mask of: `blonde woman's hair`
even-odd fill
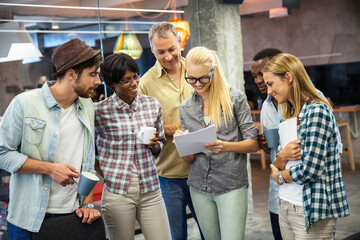
[[[221,117],[224,116],[224,122],[226,127],[228,123],[233,117],[233,105],[231,101],[229,91],[230,87],[226,79],[221,66],[220,62],[216,53],[215,52],[204,47],[195,47],[189,51],[186,57],[186,69],[189,64],[202,65],[209,68],[209,73],[213,68],[213,73],[209,88],[209,97],[208,116],[211,122],[218,128],[222,125]]]
[[[293,77],[291,92],[290,93],[294,100],[296,106],[292,106],[290,102],[288,101],[285,103],[279,105],[281,111],[284,119],[287,119],[299,116],[301,109],[303,105],[304,99],[302,99],[303,95],[309,97],[309,101],[313,104],[317,102],[322,102],[329,106],[330,109],[332,109],[328,102],[319,95],[314,86],[303,65],[299,59],[292,55],[286,53],[282,53],[277,55],[270,60],[267,64],[263,70],[263,72],[270,72],[284,79],[286,73],[290,72]]]

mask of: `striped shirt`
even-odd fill
[[[308,230],[312,223],[328,218],[337,218],[349,216],[350,213],[341,171],[337,136],[339,131],[333,114],[328,106],[320,102],[313,104],[306,102],[303,107],[299,115],[300,127],[300,134],[302,163],[289,168],[291,177],[296,184],[304,185],[303,192],[303,204],[306,230]]]
[[[127,194],[132,167],[136,165],[139,176],[139,181],[140,189],[142,194],[156,190],[160,187],[153,155],[149,147],[141,143],[137,136],[139,129],[143,126],[155,127],[159,135],[159,141],[163,143],[165,140],[162,119],[162,114],[160,104],[155,98],[143,95],[138,95],[130,105],[121,100],[115,92],[112,96],[100,102],[95,104],[95,126],[96,142],[98,150],[98,154],[97,158],[100,163],[100,167],[104,175],[104,182],[107,189],[113,193],[125,195]]]

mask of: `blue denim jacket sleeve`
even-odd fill
[[[27,156],[23,154],[18,151],[22,139],[23,125],[23,107],[18,97],[15,97],[7,109],[0,123],[0,168],[12,173],[14,173],[26,162]]]

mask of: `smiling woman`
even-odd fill
[[[139,72],[139,68],[137,64],[132,57],[124,53],[119,53],[108,56],[105,60],[105,64],[102,68],[101,74],[106,84],[111,87],[115,91],[119,98],[130,105],[137,95],[137,87],[140,80]]]
[[[276,56],[268,62],[263,71],[264,80],[268,87],[268,92],[278,101],[282,114],[283,119],[298,118],[297,136],[299,141],[292,141],[279,152],[275,161],[275,166],[271,164],[273,179],[280,185],[279,196],[279,220],[282,237],[286,239],[324,238],[331,239],[335,237],[336,219],[350,215],[340,164],[339,155],[338,127],[330,105],[319,94],[316,90],[300,60],[293,55],[284,53]],[[294,161],[282,157],[284,152],[292,150],[293,155],[302,156]],[[280,143],[282,140],[280,135]]]
[[[219,60],[215,52],[203,47],[197,47],[190,50],[186,58],[187,81],[195,90],[194,94],[180,105],[179,110],[182,130],[177,130],[175,134],[184,134],[202,129],[212,124],[216,126],[218,140],[204,146],[208,151],[192,155],[184,156],[183,160],[191,165],[188,180],[191,196],[198,220],[205,239],[244,239],[247,210],[247,203],[248,185],[246,165],[246,153],[256,151],[258,147],[257,140],[257,130],[253,124],[245,95],[240,91],[229,86],[226,80]],[[232,219],[229,225],[228,219]]]
[[[118,53],[107,57],[101,70],[101,74],[106,84],[114,89],[115,93],[107,99],[95,104],[95,123],[96,143],[99,151],[96,168],[97,172],[104,177],[104,190],[102,204],[102,209],[105,223],[108,230],[110,239],[134,239],[134,233],[135,221],[138,221],[145,236],[151,239],[167,240],[171,238],[165,205],[161,194],[159,181],[154,160],[161,150],[161,146],[165,141],[160,104],[155,98],[143,95],[138,95],[137,90],[140,78],[138,65],[132,57],[124,53]],[[157,130],[150,139],[149,143],[142,141],[137,136],[141,129],[150,127]]]

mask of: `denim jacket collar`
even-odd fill
[[[52,82],[45,83],[42,87],[42,91],[44,100],[46,104],[49,109],[55,106],[60,108],[61,107],[52,94],[50,90],[50,87],[55,84],[56,81],[50,81]],[[75,106],[77,111],[81,110],[83,108],[80,101],[79,102],[79,98],[78,97],[75,101]]]

